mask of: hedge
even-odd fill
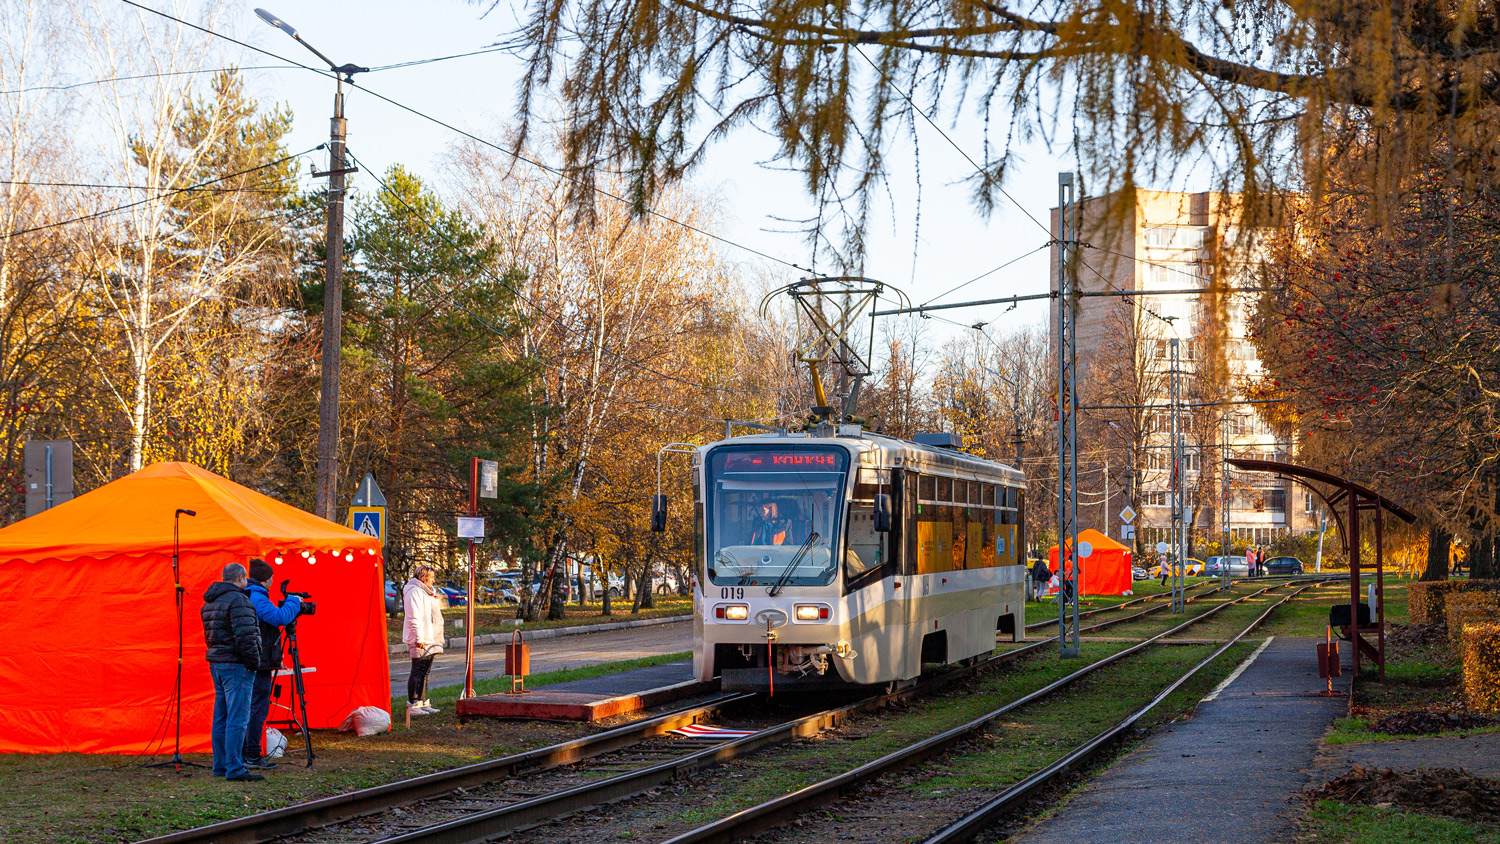
[[[1500,591],[1500,580],[1486,580],[1456,579],[1452,580],[1412,583],[1408,588],[1408,617],[1411,624],[1445,624],[1447,617],[1446,602],[1449,595],[1474,591]]]
[[[1485,591],[1472,590],[1451,595],[1447,598],[1447,626],[1449,637],[1455,652],[1461,652],[1465,626],[1500,622],[1500,593]]]
[[[1462,639],[1465,697],[1470,708],[1477,711],[1500,712],[1500,623],[1469,623],[1464,630]]]

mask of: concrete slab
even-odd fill
[[[717,682],[702,683],[691,679],[691,661],[683,661],[547,686],[521,695],[495,694],[457,701],[456,712],[460,717],[489,717],[506,719],[594,721],[659,705],[683,698],[716,690]]]
[[[1325,684],[1318,676],[1315,649],[1321,638],[1274,638],[1228,685],[1200,703],[1193,717],[1164,727],[1077,792],[1052,816],[1017,838],[1023,844],[1118,844],[1122,842],[1191,842],[1195,844],[1250,844],[1293,841],[1298,807],[1292,796],[1310,782],[1310,771],[1328,725],[1347,712],[1347,697],[1318,697]],[[1348,692],[1349,649],[1346,642],[1342,650],[1346,674],[1335,681],[1335,690]]]

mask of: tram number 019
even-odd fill
[[[744,599],[744,589],[741,587],[726,587],[721,589],[721,599]]]

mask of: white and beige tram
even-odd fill
[[[1024,636],[1024,475],[1015,469],[946,447],[860,433],[836,438],[783,433],[738,437],[699,447],[692,456],[696,536],[694,674],[703,681],[720,674],[724,688],[780,691],[845,685],[900,684],[916,679],[925,663],[956,663],[992,652],[998,633]]]

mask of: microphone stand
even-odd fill
[[[178,652],[175,683],[173,693],[175,739],[174,740],[174,754],[170,760],[142,765],[148,768],[171,766],[178,772],[183,766],[205,768],[209,766],[181,759],[180,748],[181,683],[184,658],[183,615],[184,595],[184,588],[181,582],[179,561],[180,553],[180,515],[196,516],[196,511],[178,508],[174,514],[174,546],[172,558],[178,641]]]

